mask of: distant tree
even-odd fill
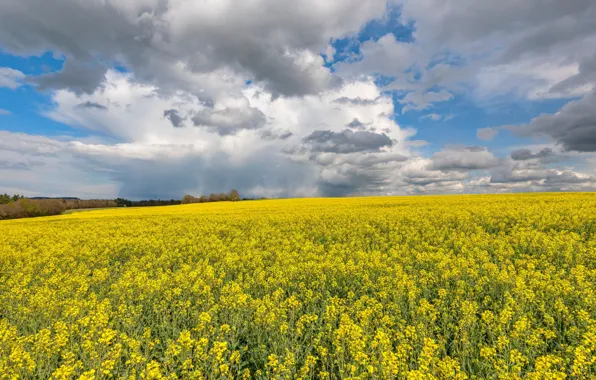
[[[7,194],[0,194],[0,204],[6,204],[10,202],[11,201],[11,197]]]
[[[117,204],[117,207],[130,207],[132,203],[130,200],[122,198],[117,198],[113,201]]]
[[[238,201],[240,200],[240,196],[238,191],[236,189],[232,189],[232,191],[230,193],[230,200],[233,201]]]
[[[209,197],[209,202],[217,202],[219,200],[219,196],[217,194],[213,193],[211,193]]]
[[[209,198],[205,195],[201,195],[199,199],[200,204],[201,203],[204,203],[209,201]]]
[[[195,203],[196,198],[193,196],[188,194],[183,197],[182,204],[186,204]]]

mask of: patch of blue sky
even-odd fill
[[[8,67],[22,72],[27,75],[38,75],[61,70],[64,64],[64,59],[50,52],[46,52],[40,55],[28,56],[30,57],[15,56],[5,52],[0,51],[0,67]]]
[[[377,41],[384,36],[388,34],[393,34],[398,41],[407,42],[414,42],[413,33],[415,29],[413,23],[403,24],[401,18],[401,11],[400,7],[390,7],[385,17],[373,20],[364,25],[356,36],[351,36],[343,38],[332,39],[330,42],[335,51],[333,57],[327,57],[323,55],[325,62],[325,66],[334,71],[333,65],[338,62],[344,62],[357,61],[361,59],[361,54],[360,47],[361,43],[368,41]]]
[[[50,93],[37,91],[35,87],[26,83],[16,89],[0,88],[0,108],[7,110],[10,114],[0,116],[0,130],[32,134],[40,134],[48,136],[58,136],[67,135],[79,138],[91,136],[88,132],[82,129],[73,128],[64,124],[50,119],[45,116],[53,107]],[[40,55],[26,57],[14,56],[4,52],[0,52],[0,67],[8,67],[22,72],[28,76],[40,75],[61,70],[65,60],[49,52]]]
[[[388,85],[396,79],[395,77],[380,74],[376,74],[375,77],[374,82],[377,86],[381,88],[386,86]],[[383,94],[393,93],[394,92],[388,91],[383,91]]]
[[[71,135],[77,137],[87,137],[89,133],[80,129],[76,129],[50,119],[45,116],[45,113],[51,110],[52,106],[51,100],[48,94],[39,93],[31,85],[25,85],[17,89],[0,88],[0,107],[9,111],[9,115],[0,116],[0,130],[32,134],[40,134],[48,136]]]
[[[380,19],[376,19],[369,22],[362,28],[358,35],[358,40],[362,42],[370,40],[377,41],[384,36],[390,33],[393,34],[398,41],[407,42],[414,42],[413,32],[415,30],[413,22],[405,24],[402,23],[400,7],[390,7],[387,12],[386,17]]]
[[[425,110],[412,110],[402,113],[404,105],[398,102],[399,96],[394,96],[394,103],[396,111],[395,120],[403,128],[413,128],[418,131],[414,138],[430,142],[429,149],[436,150],[448,145],[477,145],[486,146],[495,153],[508,154],[510,146],[521,146],[545,141],[530,140],[519,137],[506,130],[502,130],[491,140],[481,140],[477,138],[476,133],[478,128],[497,127],[522,124],[543,113],[554,113],[568,101],[563,99],[551,99],[539,101],[518,101],[500,105],[498,110],[478,105],[466,96],[460,95],[448,101],[435,103]],[[438,120],[434,120],[429,116],[432,114],[441,116]]]

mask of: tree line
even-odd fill
[[[5,194],[0,194],[0,205],[5,204],[7,204],[11,202],[17,201],[20,199],[24,198],[24,196],[16,194],[12,195],[12,196],[8,194],[4,193]]]
[[[118,208],[119,207],[144,207],[157,206],[178,205],[183,202],[180,200],[171,199],[169,200],[163,200],[159,199],[155,200],[154,199],[146,200],[134,201],[122,198],[117,198],[114,200]]]
[[[54,198],[27,198],[20,196],[17,198],[13,196],[7,203],[0,204],[0,219],[11,219],[43,216],[58,215],[67,210],[74,209],[107,208],[112,207],[116,207],[116,203],[112,200],[89,200]],[[3,201],[6,198],[2,197]]]
[[[212,193],[208,196],[204,195],[197,197],[190,195],[185,195],[182,200],[178,200],[172,199],[168,200],[154,199],[135,201],[122,198],[117,198],[113,200],[103,200],[99,199],[91,200],[84,200],[69,197],[63,198],[27,198],[21,195],[0,194],[0,220],[30,217],[58,215],[67,210],[76,209],[108,208],[113,207],[140,207],[161,206],[185,204],[227,201],[237,201],[241,200],[239,192],[234,189],[227,193]]]
[[[182,204],[199,203],[213,202],[226,201],[237,201],[241,200],[238,190],[233,189],[228,193],[221,193],[217,194],[212,192],[209,196],[203,195],[196,197],[188,194],[183,197]]]

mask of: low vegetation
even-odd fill
[[[0,204],[0,219],[13,219],[31,217],[58,215],[67,210],[74,209],[105,208],[116,207],[116,203],[111,200],[89,200],[67,199],[32,199],[21,197],[14,199],[9,202],[4,204]]]

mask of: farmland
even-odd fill
[[[67,215],[0,222],[0,378],[106,379],[111,378],[181,378],[372,379],[403,378],[416,379],[529,378],[534,379],[595,378],[596,368],[596,194],[552,194],[342,198],[210,203],[148,208],[105,209]]]

